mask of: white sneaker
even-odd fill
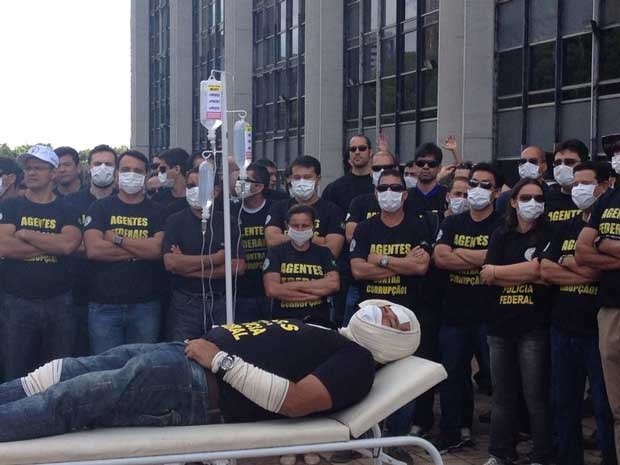
[[[295,455],[283,455],[285,456],[280,456],[279,461],[280,465],[295,465],[297,461],[297,456]]]
[[[303,458],[306,465],[317,465],[320,463],[321,459],[319,455],[317,454],[311,453],[307,453],[309,454],[304,454]]]
[[[462,445],[467,446],[471,446],[475,445],[472,435],[471,429],[466,427],[462,428],[461,427],[460,433],[461,441]]]

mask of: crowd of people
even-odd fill
[[[508,464],[515,460],[517,434],[526,431],[532,438],[531,464],[583,465],[582,409],[586,392],[593,402],[598,444],[605,465],[617,464],[620,436],[620,196],[614,182],[620,171],[620,141],[607,152],[608,160],[592,161],[584,142],[570,139],[558,145],[549,160],[542,149],[533,145],[522,150],[518,164],[519,180],[508,188],[494,164],[463,162],[453,137],[444,142],[444,149],[453,152],[455,163],[444,163],[442,148],[432,143],[422,144],[402,167],[382,136],[374,153],[369,138],[360,133],[350,139],[346,156],[347,174],[322,187],[320,162],[312,156],[301,156],[283,168],[266,159],[254,161],[241,177],[239,168],[229,158],[234,323],[226,325],[223,193],[218,177],[207,221],[203,221],[199,166],[213,161],[175,147],[150,158],[135,149],[118,154],[106,144],[93,148],[88,155],[88,177],[82,180],[79,154],[70,147],[34,146],[16,159],[0,158],[0,379],[26,379],[37,366],[60,358],[111,353],[122,345],[197,340],[215,325],[223,325],[236,341],[263,333],[267,321],[303,320],[324,326],[348,325],[362,301],[385,301],[412,309],[422,330],[418,356],[442,362],[449,376],[438,388],[441,415],[436,445],[443,452],[473,445],[474,385],[492,396],[489,465]],[[433,406],[435,394],[432,390],[392,415],[385,424],[389,434],[428,436],[434,425]],[[353,453],[338,453],[331,458],[334,463],[350,461]],[[474,357],[479,371],[471,373]]]

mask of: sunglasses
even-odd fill
[[[396,166],[394,165],[375,165],[370,169],[375,172],[379,172],[383,170],[390,169],[392,169]]]
[[[377,191],[380,192],[385,192],[389,190],[395,192],[402,192],[406,190],[405,186],[404,186],[400,184],[381,184],[376,187]]]
[[[468,182],[469,187],[473,188],[480,187],[487,190],[491,190],[494,188],[493,183],[486,181],[479,181],[475,179],[470,179]]]
[[[434,160],[417,160],[416,162],[415,160],[415,165],[420,168],[427,166],[430,168],[435,168],[439,166],[439,162]]]
[[[366,151],[368,148],[368,146],[366,145],[362,145],[358,146],[353,146],[349,147],[349,152],[353,152],[352,153],[357,151],[362,152]]]
[[[528,162],[535,165],[539,165],[539,159],[537,158],[521,158],[523,159],[519,159],[518,164],[521,165],[522,165]]]
[[[579,163],[579,161],[574,159],[564,159],[562,160],[554,160],[553,162],[553,166],[559,166],[563,164],[570,167],[574,166]]]
[[[522,194],[518,196],[518,200],[522,202],[528,202],[532,200],[533,199],[538,203],[544,203],[545,198],[543,194],[532,195],[530,194]]]
[[[162,174],[166,172],[167,171],[167,167],[165,166],[160,165],[158,168],[159,173],[163,173]]]
[[[243,181],[247,183],[255,184],[259,184],[262,185],[263,183],[259,181],[248,178],[247,178],[243,180],[240,178],[236,179],[239,181]]]

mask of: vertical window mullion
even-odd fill
[[[523,38],[522,71],[522,116],[521,139],[521,148],[523,149],[527,144],[528,131],[527,130],[528,97],[529,89],[529,67],[530,57],[529,36],[530,0],[524,0],[524,21]]]

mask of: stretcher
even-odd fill
[[[327,416],[258,422],[179,427],[136,427],[87,430],[57,436],[24,441],[0,443],[0,465],[64,464],[81,465],[141,465],[174,464],[228,460],[233,463],[237,459],[267,457],[292,454],[317,453],[345,450],[357,450],[371,459],[374,465],[385,463],[396,465],[400,463],[383,452],[383,448],[394,446],[419,446],[427,452],[435,465],[443,464],[437,449],[426,440],[416,437],[382,437],[379,423],[391,414],[445,379],[447,375],[442,365],[417,357],[408,357],[383,367],[377,373],[371,390],[363,401],[344,410]],[[3,429],[11,425],[0,425]]]

